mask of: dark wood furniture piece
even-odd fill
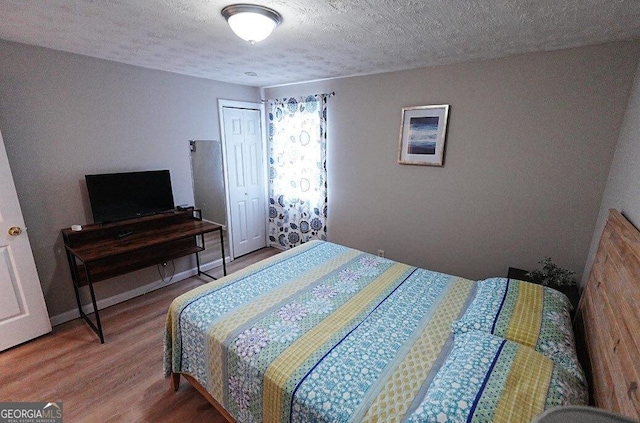
[[[573,285],[571,286],[563,286],[555,287],[557,286],[550,287],[561,292],[567,296],[570,301],[572,305],[574,310],[571,317],[573,318],[579,302],[580,298],[580,294],[577,285]],[[509,267],[507,277],[511,279],[515,279],[539,284],[542,282],[540,280],[536,280],[528,276],[528,271],[519,268]]]
[[[80,315],[104,343],[104,338],[94,291],[93,284],[97,282],[184,256],[195,254],[198,275],[205,275],[213,279],[214,277],[201,270],[199,253],[205,249],[204,234],[219,231],[222,254],[223,273],[226,277],[226,269],[223,234],[221,225],[202,220],[199,210],[180,210],[106,224],[92,224],[83,226],[82,231],[74,231],[70,229],[63,229],[62,234],[72,277],[77,304]],[[88,285],[95,314],[95,324],[83,310],[78,288]]]

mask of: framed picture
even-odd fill
[[[402,109],[402,119],[399,138],[398,163],[402,164],[417,165],[443,166],[449,105],[431,105],[427,106],[406,107]]]

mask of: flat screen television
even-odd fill
[[[170,174],[169,170],[155,170],[150,171],[88,175],[85,176],[93,217],[94,223],[104,223],[153,214],[173,209],[174,205]]]

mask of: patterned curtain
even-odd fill
[[[326,240],[327,193],[326,172],[326,105],[328,95],[321,94],[297,98],[289,98],[271,101],[269,105],[269,135],[268,140],[269,162],[269,245],[277,246],[281,248],[291,248],[314,239]]]

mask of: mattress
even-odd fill
[[[469,335],[475,342],[454,342],[452,324],[464,314],[475,293],[476,283],[466,279],[414,267],[327,242],[312,241],[189,292],[175,299],[168,312],[165,348],[165,373],[184,373],[190,375],[239,422],[440,421],[443,417],[452,421],[490,421],[482,410],[502,407],[504,416],[521,407],[522,395],[506,400],[515,383],[525,396],[539,399],[521,419],[525,421],[544,409],[556,405],[583,402],[581,387],[554,362],[525,346],[493,348],[492,357],[477,357],[478,363],[501,362],[500,366],[485,366],[475,372],[450,373],[470,364],[450,363],[452,357],[471,358],[478,344],[499,345],[476,334]],[[473,392],[460,393],[452,390],[451,395],[470,405],[455,411],[448,406],[431,404],[451,377],[473,388]],[[511,374],[528,374],[527,365],[515,359],[516,353],[506,353],[521,347],[528,350],[518,356],[535,356],[534,366],[546,368],[546,376],[531,387],[521,387],[531,382]],[[483,407],[472,407],[474,400]],[[464,377],[474,378],[465,383]]]

